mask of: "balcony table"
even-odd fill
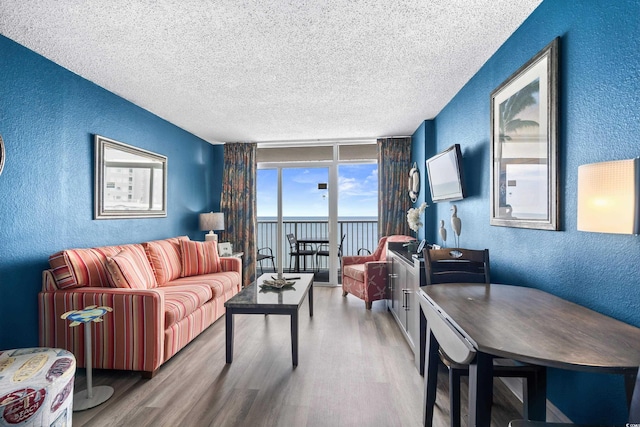
[[[305,248],[306,244],[328,244],[330,240],[326,237],[306,237],[298,240],[296,237],[297,243],[296,251],[299,253]],[[296,257],[295,264],[295,272],[299,272],[299,257]],[[306,259],[305,261],[305,269],[306,267]]]

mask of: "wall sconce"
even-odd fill
[[[200,230],[204,231],[209,230],[209,234],[205,234],[205,241],[218,241],[218,236],[214,232],[214,230],[224,230],[224,213],[220,212],[216,213],[211,212],[209,213],[204,213],[199,215]]]
[[[639,193],[640,187],[640,158],[626,160],[603,162],[578,166],[578,192],[577,229],[583,231],[624,234],[640,234],[640,219],[639,215],[640,201]]]

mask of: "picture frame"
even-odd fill
[[[167,157],[98,135],[94,135],[95,163],[94,186],[94,219],[119,219],[167,217]]]
[[[491,225],[510,227],[550,230],[559,230],[558,169],[558,61],[559,38],[556,38],[508,78],[490,94],[491,131],[490,146],[491,156],[490,175]]]
[[[232,246],[230,242],[222,242],[218,243],[218,252],[220,257],[228,257],[232,255]]]

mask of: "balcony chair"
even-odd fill
[[[257,250],[256,261],[259,265],[260,266],[261,274],[264,274],[262,262],[263,261],[267,259],[270,259],[272,264],[273,270],[275,273],[276,271],[275,262],[275,258],[270,247],[264,247]]]
[[[308,270],[306,260],[307,256],[311,256],[311,261],[313,265],[314,257],[317,251],[309,244],[305,244],[304,249],[298,250],[298,243],[296,237],[292,234],[287,234],[287,238],[290,245],[290,256],[289,271],[292,272],[292,262],[294,258],[296,259],[295,264],[296,269],[295,270],[296,272],[300,272],[299,265],[300,267],[300,258],[302,257],[304,265],[304,271]],[[312,264],[312,270],[314,267]]]
[[[480,250],[471,250],[459,248],[435,249],[424,248],[423,253],[426,285],[453,283],[490,283],[490,272],[489,253],[488,249]],[[546,385],[546,371],[544,367],[526,364],[506,359],[495,358],[494,362],[493,377],[513,377],[524,378],[526,382],[523,394],[524,413],[526,418],[528,407],[528,390],[535,390],[534,387]],[[440,348],[440,358],[449,371],[450,426],[459,427],[461,422],[461,412],[460,391],[461,377],[469,375],[469,365],[456,362]]]
[[[318,258],[320,256],[329,258],[330,254],[329,248],[327,244],[321,244],[316,253],[316,267],[319,271],[319,266],[320,264]],[[343,244],[347,234],[343,234],[340,243],[338,247],[338,254],[339,262],[341,263],[342,256],[343,252]]]
[[[627,382],[627,394],[629,406],[629,413],[627,426],[632,426],[640,424],[640,375],[636,375],[635,386],[633,382]],[[579,427],[579,425],[563,423],[549,423],[537,421],[514,420],[509,423],[509,427]],[[584,427],[589,427],[586,425],[581,425]]]
[[[393,235],[380,238],[377,248],[373,254],[360,256],[342,256],[342,280],[343,298],[349,293],[363,300],[364,300],[366,309],[371,310],[373,301],[387,299],[387,271],[386,250],[387,242],[404,242],[416,240],[413,237],[401,235]]]

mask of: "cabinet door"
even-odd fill
[[[405,331],[407,330],[407,268],[404,262],[399,259],[396,263],[398,268],[396,275],[397,275],[396,284],[398,291],[398,309],[397,314],[400,321]]]
[[[419,343],[419,313],[420,309],[417,297],[417,279],[413,269],[406,269],[406,294],[405,298],[407,322],[406,329],[407,329],[407,333],[414,347]]]

